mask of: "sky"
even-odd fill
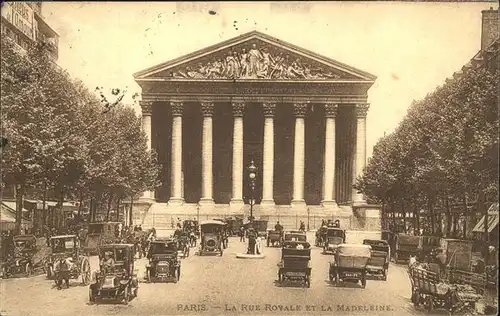
[[[113,3],[99,2],[43,2],[43,13],[46,20],[59,34],[59,64],[73,76],[80,79],[93,90],[97,85],[107,89],[127,87],[126,103],[132,104],[139,115],[140,107],[132,102],[131,95],[142,92],[133,79],[133,73],[251,31],[256,30],[378,76],[368,93],[370,106],[367,119],[367,153],[370,157],[373,147],[379,138],[395,129],[413,100],[419,100],[432,91],[471,59],[480,50],[481,11],[499,5],[489,2],[470,3],[336,2],[273,3],[217,2],[178,3],[170,2]]]

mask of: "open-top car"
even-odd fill
[[[278,281],[282,284],[286,281],[298,281],[307,287],[310,287],[310,283],[311,269],[310,265],[311,253],[311,248],[309,243],[305,241],[286,241],[283,243],[281,260],[278,264]]]
[[[120,302],[127,305],[131,298],[137,296],[138,292],[138,281],[134,269],[134,244],[108,244],[100,247],[99,252],[100,266],[98,271],[94,272],[92,280],[93,281],[89,288],[89,300],[91,304],[103,301],[109,301]]]
[[[212,254],[218,254],[223,255],[223,250],[224,228],[225,224],[222,222],[214,220],[208,220],[200,223],[201,237],[199,255]]]
[[[167,282],[171,281],[177,283],[180,278],[181,264],[177,254],[177,241],[170,239],[158,239],[151,242],[147,257],[150,261],[146,266],[146,278],[148,282],[156,282],[158,281]]]
[[[46,265],[47,278],[52,279],[56,277],[55,267],[58,261],[65,261],[70,262],[69,278],[73,279],[77,279],[81,278],[81,282],[85,285],[89,284],[91,276],[91,269],[88,257],[83,254],[80,247],[79,237],[75,235],[61,235],[59,236],[52,236],[50,239],[50,244],[51,252]]]
[[[2,267],[2,275],[5,279],[11,276],[19,276],[24,275],[31,276],[33,272],[34,266],[33,258],[36,251],[36,239],[34,235],[18,235],[13,237],[14,247],[14,252],[8,257],[6,261]]]
[[[390,248],[388,242],[383,240],[379,240],[365,239],[362,244],[371,246],[371,256],[368,262],[367,267],[367,273],[371,275],[381,275],[384,281],[387,280],[388,269],[390,260]]]
[[[307,237],[305,233],[301,231],[286,231],[284,234],[284,242],[291,241],[298,241],[305,242],[307,241]]]
[[[367,272],[366,267],[371,256],[371,248],[369,245],[351,244],[339,244],[334,256],[334,261],[330,263],[329,274],[329,280],[339,286],[341,281],[349,281],[357,283],[360,281],[363,288],[366,286],[366,278]]]
[[[346,239],[345,230],[338,228],[336,228],[328,227],[326,231],[324,236],[324,240],[323,253],[326,254],[334,254],[338,245],[341,244],[345,243],[345,237]]]

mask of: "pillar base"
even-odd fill
[[[269,199],[262,199],[261,204],[260,202],[260,206],[265,208],[266,207],[274,207],[276,205],[274,201],[275,200]]]
[[[232,207],[242,207],[244,206],[244,202],[243,199],[231,199],[229,204],[231,208]]]
[[[301,199],[297,199],[299,200],[293,200],[291,201],[291,205],[292,209],[294,207],[306,207],[306,205],[305,200]]]
[[[337,209],[338,207],[338,206],[335,200],[322,200],[321,203],[322,207],[328,209]]]
[[[169,205],[167,206],[182,206],[184,203],[184,199],[180,197],[173,197],[171,198],[170,198],[167,204]]]
[[[203,207],[206,206],[214,206],[215,204],[213,199],[211,198],[201,198],[198,204]]]
[[[367,204],[366,200],[365,200],[363,195],[361,194],[355,193],[357,194],[353,194],[352,198],[353,202],[352,203],[354,206],[363,205]]]

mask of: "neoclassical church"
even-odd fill
[[[366,140],[367,92],[377,78],[371,74],[259,32],[254,31],[135,73],[134,78],[143,90],[141,104],[144,129],[149,138],[149,146],[157,152],[162,169],[161,176],[162,185],[154,192],[145,192],[142,199],[153,201],[155,209],[180,213],[191,205],[208,212],[214,209],[239,212],[248,205],[251,194],[247,169],[252,161],[257,168],[254,198],[259,210],[271,214],[275,209],[306,210],[311,207],[326,214],[343,210],[348,213],[353,205],[364,205],[363,197],[352,188],[354,180],[362,171],[366,163]]]

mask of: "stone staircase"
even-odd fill
[[[289,205],[281,205],[261,207],[260,205],[255,205],[253,209],[253,216],[258,219],[263,219],[268,220],[268,229],[273,229],[277,221],[287,229],[291,230],[298,229],[300,225],[300,221],[303,221],[309,230],[315,230],[319,228],[323,219],[340,219],[342,227],[357,228],[352,226],[352,208],[349,206],[342,206],[333,210],[327,210],[318,205],[312,205],[304,207],[295,208]],[[238,208],[231,207],[227,204],[217,204],[207,207],[199,207],[198,204],[190,203],[186,203],[180,206],[173,206],[166,203],[153,203],[141,221],[143,229],[148,229],[153,227],[157,230],[173,230],[178,220],[195,219],[200,221],[231,216],[250,216],[250,205],[245,205]]]

